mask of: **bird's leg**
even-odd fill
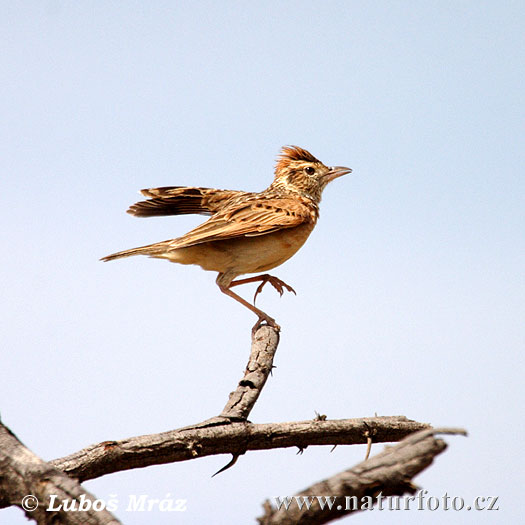
[[[295,290],[291,286],[287,284],[283,281],[276,277],[269,274],[261,274],[263,275],[256,276],[249,278],[232,281],[229,286],[231,287],[239,285],[244,284],[255,282],[262,281],[256,290],[254,297],[254,306],[256,299],[257,295],[261,292],[265,284],[269,282],[278,292],[282,296],[285,289],[296,294]]]
[[[233,292],[230,288],[233,284],[230,280],[229,284],[227,279],[225,278],[225,274],[220,273],[216,281],[221,291],[225,294],[231,297],[246,307],[258,316],[258,322],[253,326],[252,332],[256,331],[264,321],[270,326],[274,327],[276,330],[280,331],[280,327],[273,318],[269,316],[264,312]]]

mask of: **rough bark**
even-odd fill
[[[24,511],[27,518],[35,520],[40,524],[95,525],[116,525],[121,523],[106,510],[92,510],[92,504],[95,498],[81,487],[79,483],[41,459],[24,446],[10,430],[0,422],[0,508],[15,505],[19,507]],[[63,500],[70,500],[84,501],[84,509],[89,506],[89,510],[74,512],[66,512],[62,510],[45,510],[50,506],[52,494],[54,497],[52,508],[58,508]]]
[[[352,512],[360,511],[363,503],[368,504],[371,499],[378,503],[378,496],[400,496],[406,493],[413,494],[418,489],[412,482],[412,478],[431,464],[435,456],[443,452],[447,446],[443,440],[434,438],[435,434],[441,433],[467,435],[463,429],[427,429],[408,436],[395,446],[387,447],[380,453],[352,468],[311,486],[295,495],[300,498],[319,496],[336,497],[331,509],[326,506],[322,509],[318,499],[312,498],[310,510],[305,506],[301,509],[293,500],[287,510],[284,506],[279,510],[268,500],[263,504],[264,515],[257,519],[261,525],[318,525],[341,518]],[[355,501],[344,499],[355,497]],[[353,506],[357,501],[357,509]]]
[[[268,377],[273,367],[273,360],[279,341],[279,332],[272,327],[263,325],[253,334],[251,351],[249,360],[245,370],[244,376],[239,383],[235,391],[230,394],[228,401],[219,417],[227,418],[232,421],[246,421],[265,384]]]
[[[231,454],[237,456],[249,450],[259,450],[289,447],[307,448],[312,445],[346,445],[367,443],[367,436],[372,435],[374,442],[386,442],[397,441],[414,432],[430,426],[409,420],[402,416],[338,420],[315,420],[289,423],[263,424],[242,423],[212,424],[207,423],[158,434],[135,437],[118,441],[108,441],[85,448],[69,456],[51,461],[53,466],[82,481],[95,478],[114,472],[153,465],[193,459],[219,454]]]

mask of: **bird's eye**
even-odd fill
[[[304,168],[305,173],[309,175],[313,175],[315,173],[315,169],[311,166],[308,166]]]

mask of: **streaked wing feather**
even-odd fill
[[[232,198],[234,198],[243,193],[239,191],[219,190],[209,188],[168,186],[141,190],[142,194],[150,199],[138,202],[134,204],[128,209],[128,213],[140,217],[163,216],[171,215],[194,214],[211,215],[223,206]]]
[[[255,236],[268,234],[281,229],[296,227],[302,224],[315,221],[315,214],[306,206],[293,199],[283,198],[263,200],[255,200],[247,203],[230,206],[215,215],[207,221],[181,237],[172,241],[170,248],[177,249],[207,242],[230,239],[245,236]]]

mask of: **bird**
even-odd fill
[[[273,182],[263,192],[250,192],[199,187],[168,186],[141,190],[142,195],[148,198],[130,206],[127,212],[135,217],[147,217],[192,214],[209,215],[209,219],[187,233],[177,238],[122,251],[105,256],[100,260],[107,261],[137,255],[144,255],[182,264],[198,265],[205,270],[218,272],[216,282],[221,292],[231,297],[257,315],[258,319],[252,330],[256,331],[264,322],[279,331],[280,327],[273,318],[255,306],[256,297],[269,282],[281,296],[286,291],[296,293],[292,287],[278,278],[267,273],[241,279],[236,278],[243,275],[266,272],[280,265],[293,256],[303,245],[314,228],[319,217],[319,206],[323,190],[330,181],[352,172],[350,168],[340,166],[328,167],[306,150],[297,146],[284,146],[278,155]],[[259,281],[252,304],[232,291],[233,287]]]

